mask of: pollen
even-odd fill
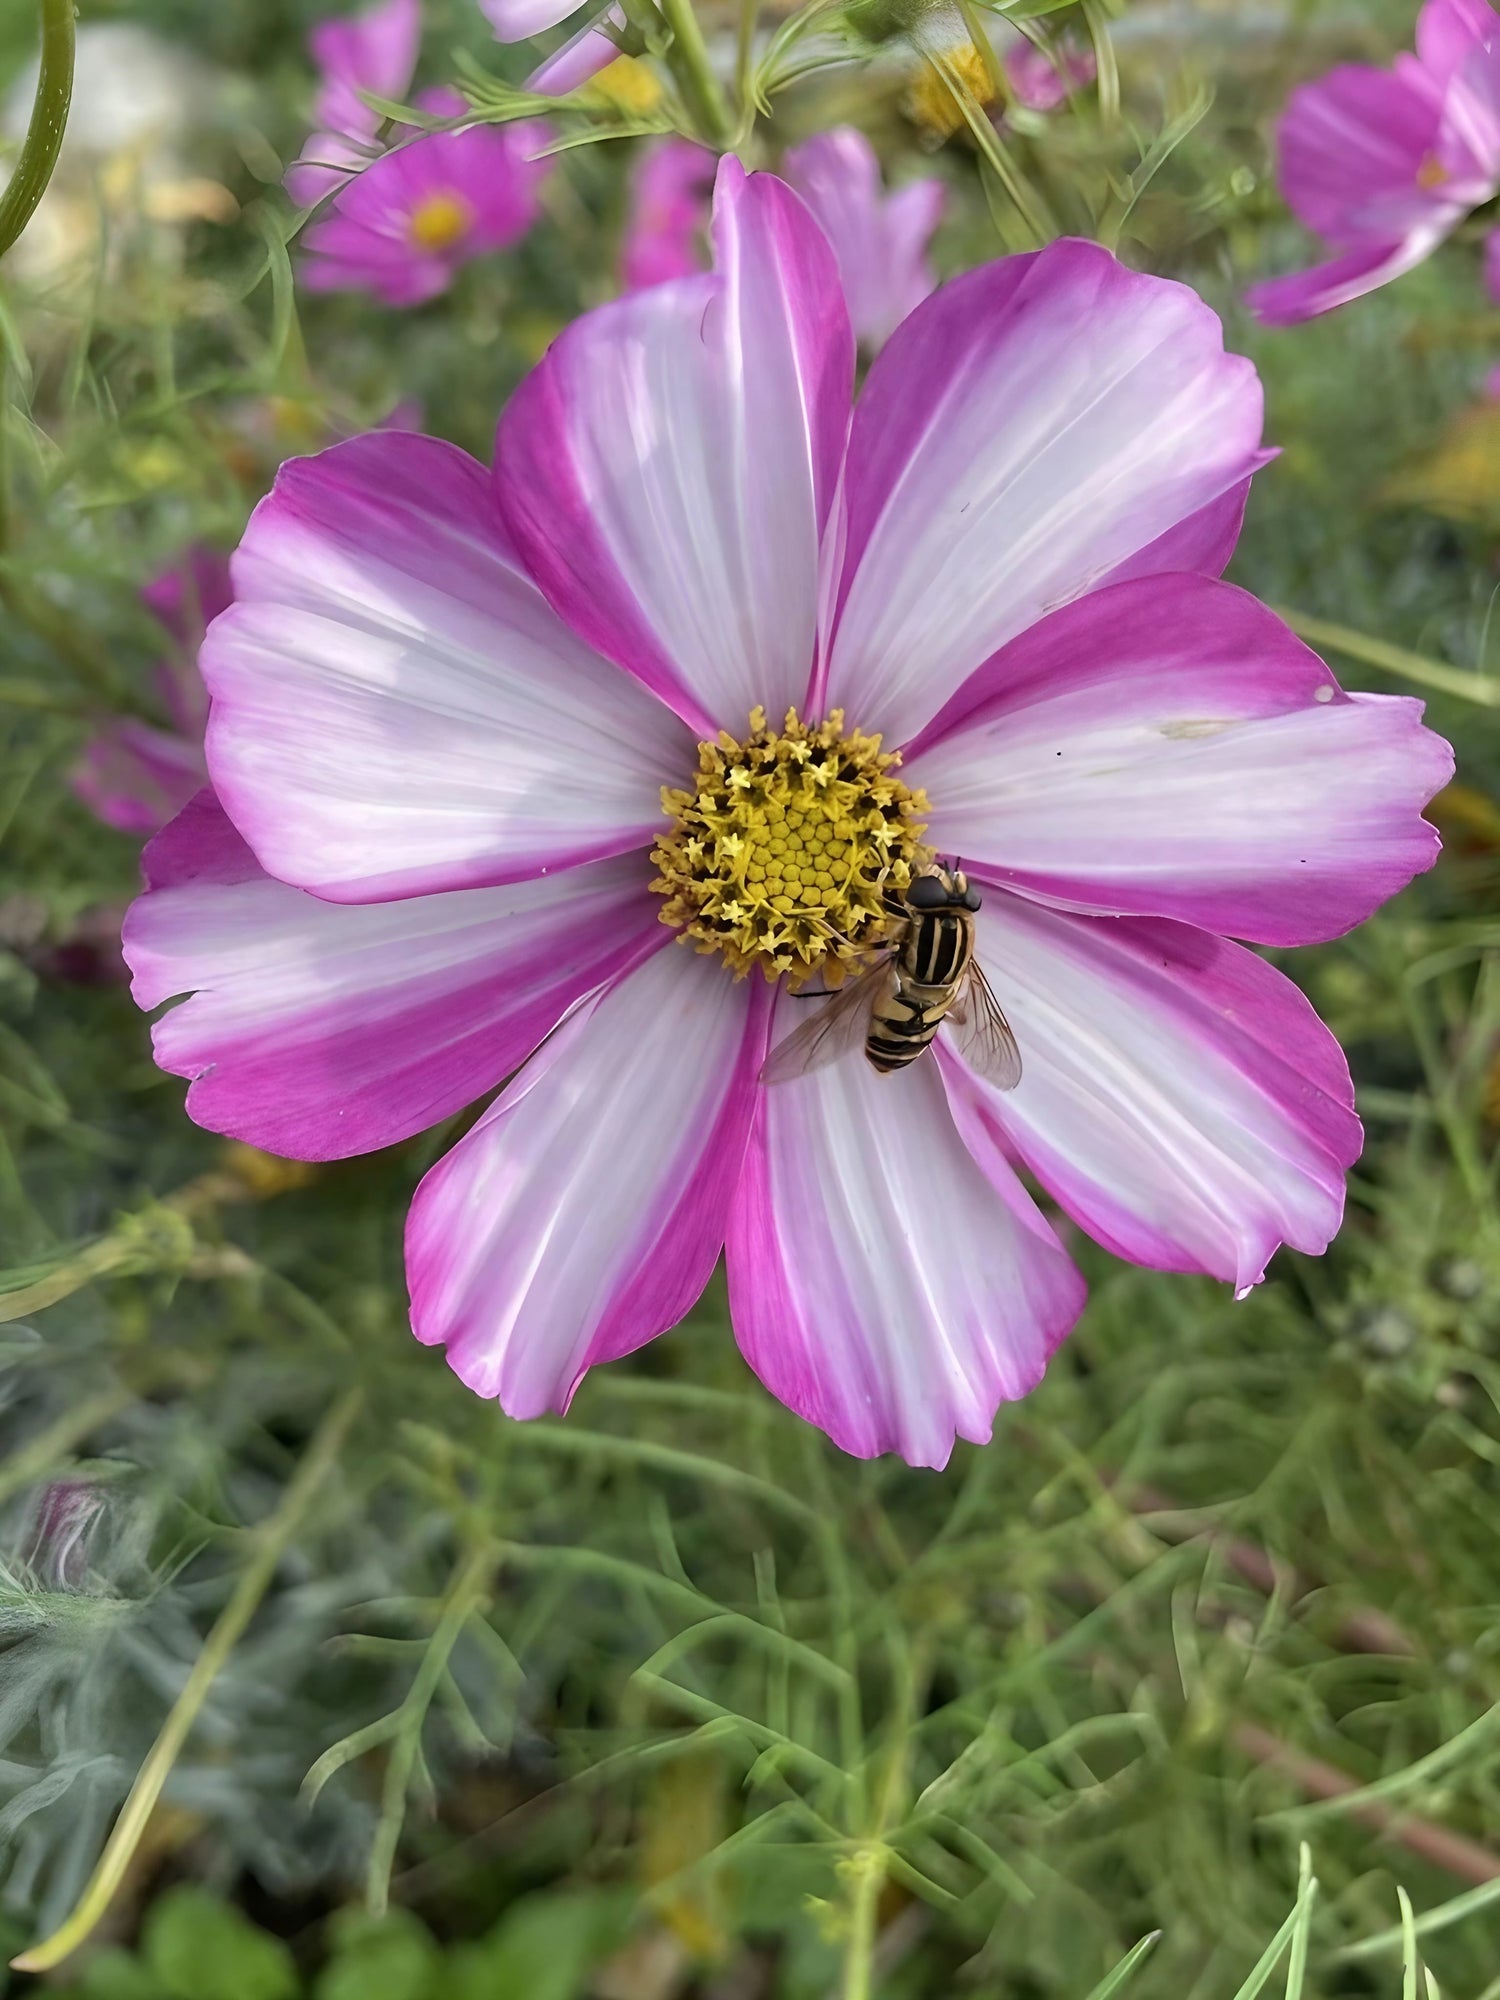
[[[904,106],[911,120],[939,142],[953,136],[966,122],[960,97],[966,93],[983,108],[993,104],[997,95],[989,67],[979,49],[971,42],[942,50],[937,61],[927,58],[908,88]]]
[[[451,248],[466,235],[473,221],[473,211],[467,202],[453,192],[439,191],[428,195],[414,207],[408,219],[408,237],[415,247],[426,252],[440,252]]]
[[[1430,153],[1423,160],[1416,174],[1416,186],[1426,192],[1432,192],[1443,187],[1449,178],[1447,169],[1441,160]]]
[[[720,953],[739,977],[758,966],[768,978],[821,976],[834,986],[885,937],[889,920],[886,898],[901,896],[928,856],[920,845],[927,800],[893,776],[900,755],[882,750],[880,737],[845,731],[842,710],[816,725],[802,723],[791,709],[778,733],[757,707],[742,742],[726,734],[700,744],[697,772],[689,789],[664,788],[661,801],[671,825],[652,852],[659,875],[651,886],[666,899],[661,918],[704,953]]]

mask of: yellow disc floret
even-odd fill
[[[996,102],[997,92],[988,62],[972,42],[945,48],[926,58],[909,85],[905,107],[912,120],[938,142],[950,138],[965,125],[964,98],[983,108]]]
[[[578,94],[587,101],[627,115],[646,116],[658,110],[665,100],[665,90],[660,80],[649,64],[622,54],[592,78]]]
[[[758,965],[770,979],[787,973],[798,979],[819,971],[831,986],[883,939],[889,919],[886,897],[902,895],[926,857],[920,845],[926,801],[892,775],[900,755],[882,751],[880,737],[845,732],[843,713],[835,709],[821,725],[803,724],[792,709],[777,733],[757,707],[742,742],[722,732],[717,741],[700,743],[697,775],[691,789],[664,789],[661,799],[672,826],[652,851],[659,874],[652,887],[667,899],[661,917],[704,952],[720,953],[739,976]]]
[[[413,208],[408,220],[408,236],[414,247],[427,252],[441,252],[453,247],[468,233],[474,218],[470,205],[461,197],[451,192],[439,191],[427,196]]]

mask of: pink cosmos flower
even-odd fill
[[[155,669],[155,687],[172,725],[168,730],[131,718],[112,720],[91,739],[70,778],[75,793],[96,817],[126,834],[153,834],[173,818],[204,784],[207,770],[203,741],[209,701],[194,657],[206,627],[232,600],[227,557],[201,548],[190,553],[181,565],[143,588],[140,597],[174,640],[173,653]]]
[[[335,196],[327,216],[306,230],[304,280],[312,290],[368,290],[392,306],[416,306],[444,292],[464,263],[518,241],[537,219],[539,187],[549,167],[535,155],[548,136],[539,122],[499,126],[479,124],[456,131],[428,133],[390,151],[369,165]],[[437,90],[422,95],[421,108],[442,116],[459,116],[466,107],[457,92]]]
[[[520,1072],[418,1188],[406,1236],[414,1327],[474,1390],[521,1417],[565,1407],[588,1367],[625,1355],[682,1318],[726,1248],[731,1314],[745,1358],[771,1391],[853,1453],[942,1465],[956,1437],[987,1440],[998,1403],[1031,1390],[1083,1304],[1083,1281],[1016,1173],[1019,1159],[1073,1219],[1125,1258],[1252,1286],[1280,1242],[1317,1253],[1335,1232],[1361,1134],[1344,1057],[1296,986],[1233,938],[1284,946],[1340,935],[1434,860],[1438,839],[1419,811],[1453,766],[1412,699],[1350,694],[1264,606],[1221,580],[1261,452],[1262,396],[1252,365],[1224,353],[1218,318],[1186,287],[1131,272],[1096,244],[1068,240],[970,272],[920,304],[877,358],[851,419],[853,333],[829,243],[784,183],[725,160],[718,171],[713,270],[625,296],[569,327],[504,411],[493,473],[442,441],[374,434],[285,466],[234,558],[235,601],[204,642],[212,786],[153,845],[125,941],[141,1005],[192,995],[155,1024],[155,1048],[201,1125],[298,1158],[351,1155],[407,1138]],[[978,947],[1022,1050],[1020,1087],[1003,1095],[969,1069],[947,1033],[908,1070],[880,1077],[858,1053],[792,1082],[762,1084],[765,1056],[806,1013],[786,975],[858,959],[880,933],[879,899],[929,851],[958,856],[984,892]]]
[[[785,178],[800,193],[832,244],[857,340],[872,350],[879,348],[908,314],[935,289],[936,279],[926,252],[942,215],[946,195],[942,182],[930,176],[911,181],[888,196],[883,190],[878,159],[866,136],[846,125],[817,135],[786,153]]]
[[[1279,129],[1281,191],[1297,217],[1340,253],[1323,266],[1251,287],[1247,301],[1263,320],[1274,325],[1296,324],[1362,296],[1423,262],[1469,213],[1500,190],[1500,17],[1486,0],[1428,0],[1417,21],[1415,55],[1402,54],[1390,71],[1363,65],[1344,65],[1293,94]]]
[[[630,210],[621,249],[621,274],[626,288],[634,290],[690,275],[704,267],[703,245],[719,156],[689,139],[669,136],[647,142],[638,156],[631,178]]]
[[[887,196],[883,190],[878,160],[867,138],[852,127],[842,127],[817,135],[786,153],[785,179],[804,199],[833,247],[856,338],[872,350],[879,347],[899,323],[936,286],[926,249],[942,213],[945,195],[941,181],[926,176]],[[717,156],[693,141],[671,137],[650,143],[641,154],[633,179],[632,206],[621,254],[622,277],[631,290],[681,277],[701,269]]]
[[[319,22],[310,35],[310,50],[324,81],[314,109],[318,127],[304,146],[303,155],[286,174],[286,186],[293,199],[306,207],[317,201],[368,164],[381,117],[358,96],[361,90],[390,99],[404,98],[415,69],[421,34],[420,0],[384,0],[355,17]]]
[[[1092,52],[1064,46],[1053,55],[1024,40],[1005,56],[1003,65],[1006,77],[1017,100],[1024,108],[1043,113],[1057,109],[1066,101],[1070,91],[1090,85],[1096,76],[1097,64]]]

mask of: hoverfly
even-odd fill
[[[773,1051],[760,1072],[763,1084],[783,1082],[829,1065],[862,1044],[865,1057],[881,1074],[903,1069],[920,1057],[946,1022],[952,1029],[959,1052],[980,1075],[1001,1090],[1014,1089],[1021,1077],[1021,1061],[1015,1038],[974,954],[974,914],[981,906],[981,894],[960,870],[935,865],[916,875],[904,897],[889,900],[894,934],[879,961],[835,991],[814,1018],[802,1024]]]

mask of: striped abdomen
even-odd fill
[[[974,941],[973,917],[968,910],[951,907],[933,911],[910,911],[907,931],[883,988],[873,1004],[865,1045],[865,1056],[878,1071],[888,1072],[907,1067],[930,1045],[952,1005],[972,961]]]

